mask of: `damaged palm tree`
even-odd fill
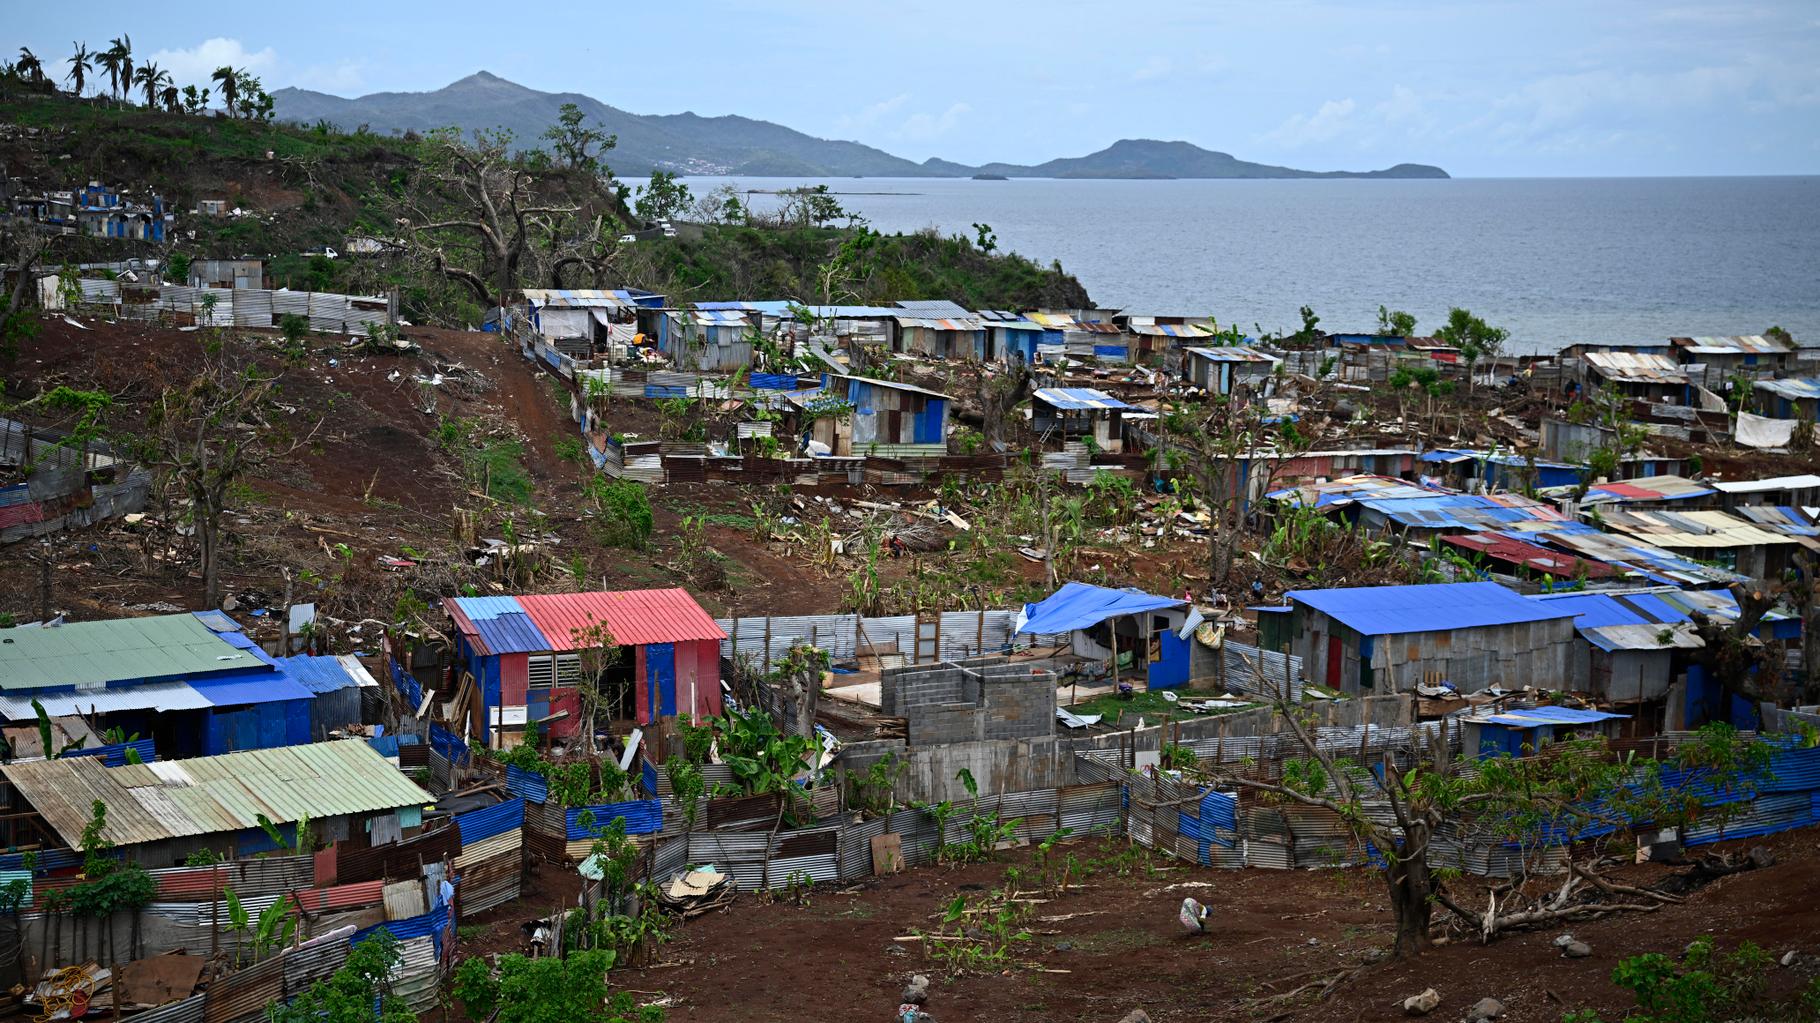
[[[832,661],[828,651],[806,644],[799,643],[792,646],[784,658],[773,666],[768,681],[783,698],[784,713],[793,717],[791,734],[808,737],[813,735],[823,678]]]

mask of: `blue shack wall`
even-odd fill
[[[311,700],[299,699],[247,705],[236,709],[214,709],[208,712],[205,727],[204,756],[211,756],[240,751],[311,743]]]

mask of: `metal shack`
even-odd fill
[[[263,652],[222,611],[66,624],[0,631],[0,717],[12,726],[36,726],[35,700],[51,716],[84,715],[95,729],[117,728],[151,738],[161,758],[205,756],[307,743],[312,739],[312,711],[317,692],[343,688],[332,679],[338,673],[346,684],[356,683],[335,658],[292,659],[310,665],[311,685],[300,684],[281,664]],[[359,720],[357,699],[354,718],[341,717],[335,728]],[[343,705],[337,702],[334,715],[340,718]]]
[[[1281,363],[1280,359],[1252,348],[1240,346],[1188,347],[1182,349],[1181,376],[1185,382],[1210,394],[1230,395],[1238,385],[1247,385],[1255,392],[1260,392]]]
[[[101,837],[132,861],[151,867],[177,866],[196,851],[208,849],[230,860],[277,848],[257,819],[263,814],[287,842],[295,842],[296,823],[306,819],[319,845],[355,839],[361,846],[383,834],[406,837],[422,822],[422,808],[436,801],[363,740],[353,739],[193,759],[108,767],[94,756],[13,763],[0,768],[12,791],[9,824],[16,839],[33,830],[49,845],[79,849],[97,801],[107,806]]]
[[[1096,450],[1117,454],[1122,451],[1122,416],[1125,411],[1142,411],[1099,390],[1088,388],[1056,388],[1038,388],[1032,395],[1032,425],[1037,434],[1059,442],[1089,436]]]
[[[727,636],[684,589],[669,589],[448,599],[445,603],[455,628],[456,670],[470,675],[481,699],[467,708],[469,732],[496,747],[513,744],[530,722],[541,722],[549,735],[574,735],[582,720],[578,688],[587,670],[597,675],[590,681],[604,697],[599,710],[609,718],[647,724],[682,713],[697,719],[721,714],[719,643]],[[604,652],[600,642],[602,627],[615,646]]]
[[[1462,749],[1474,759],[1495,756],[1525,757],[1551,742],[1610,734],[1610,722],[1624,720],[1627,716],[1597,710],[1551,706],[1514,707],[1494,713],[1478,714],[1462,719]]]
[[[1045,343],[1061,344],[1061,331],[1050,331],[1043,325],[1018,312],[1002,310],[980,310],[979,315],[987,330],[986,360],[1007,363],[1020,361],[1027,365],[1036,362],[1039,346]]]
[[[946,453],[947,423],[950,396],[907,384],[869,378],[826,374],[822,390],[831,401],[816,401],[817,414],[812,426],[812,439],[823,443],[834,456],[880,455],[886,457],[937,457]]]
[[[1285,595],[1293,608],[1286,651],[1302,657],[1308,679],[1350,693],[1388,693],[1406,691],[1426,681],[1447,681],[1466,694],[1497,684],[1510,689],[1530,684],[1547,690],[1560,688],[1567,674],[1573,639],[1573,611],[1529,600],[1494,582],[1464,583],[1365,587],[1291,591]]]

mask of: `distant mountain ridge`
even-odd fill
[[[364,125],[377,132],[422,131],[454,125],[466,130],[506,127],[524,145],[534,145],[565,103],[572,103],[619,140],[607,161],[622,178],[646,176],[654,169],[755,177],[968,177],[981,174],[1015,177],[1124,178],[1447,178],[1441,167],[1406,163],[1374,171],[1309,171],[1249,162],[1180,141],[1122,140],[1092,154],[1029,165],[994,163],[978,167],[932,158],[920,164],[860,143],[817,138],[771,122],[736,116],[703,117],[694,113],[640,116],[576,93],[542,93],[482,71],[434,91],[376,93],[351,99],[289,87],[273,92],[275,116],[283,120],[309,124],[323,119],[346,131]]]

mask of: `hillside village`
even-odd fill
[[[1460,308],[1425,334],[1400,311],[1333,333],[1306,307],[1298,332],[1261,337],[1197,311],[1096,308],[1077,284],[1042,278],[1080,304],[964,303],[965,292],[868,296],[865,228],[832,229],[821,294],[762,290],[715,300],[635,284],[638,254],[736,229],[683,212],[631,222],[608,256],[557,255],[547,277],[418,231],[351,231],[308,256],[336,263],[317,283],[385,280],[406,265],[470,294],[439,304],[422,278],[356,293],[282,283],[298,252],[204,247],[214,221],[259,214],[128,178],[55,180],[33,163],[5,195],[7,329],[0,408],[0,840],[1,960],[11,965],[0,1013],[218,1023],[361,1012],[523,1020],[525,991],[574,1018],[1096,1019],[1402,1017],[1539,1020],[1630,1006],[1615,965],[1720,937],[1719,961],[1760,971],[1739,1009],[1775,1014],[1813,991],[1820,958],[1798,910],[1820,867],[1820,647],[1820,475],[1814,440],[1820,352],[1783,332],[1588,340],[1547,356],[1513,356],[1507,333]],[[1727,958],[1758,942],[1773,965]]]

